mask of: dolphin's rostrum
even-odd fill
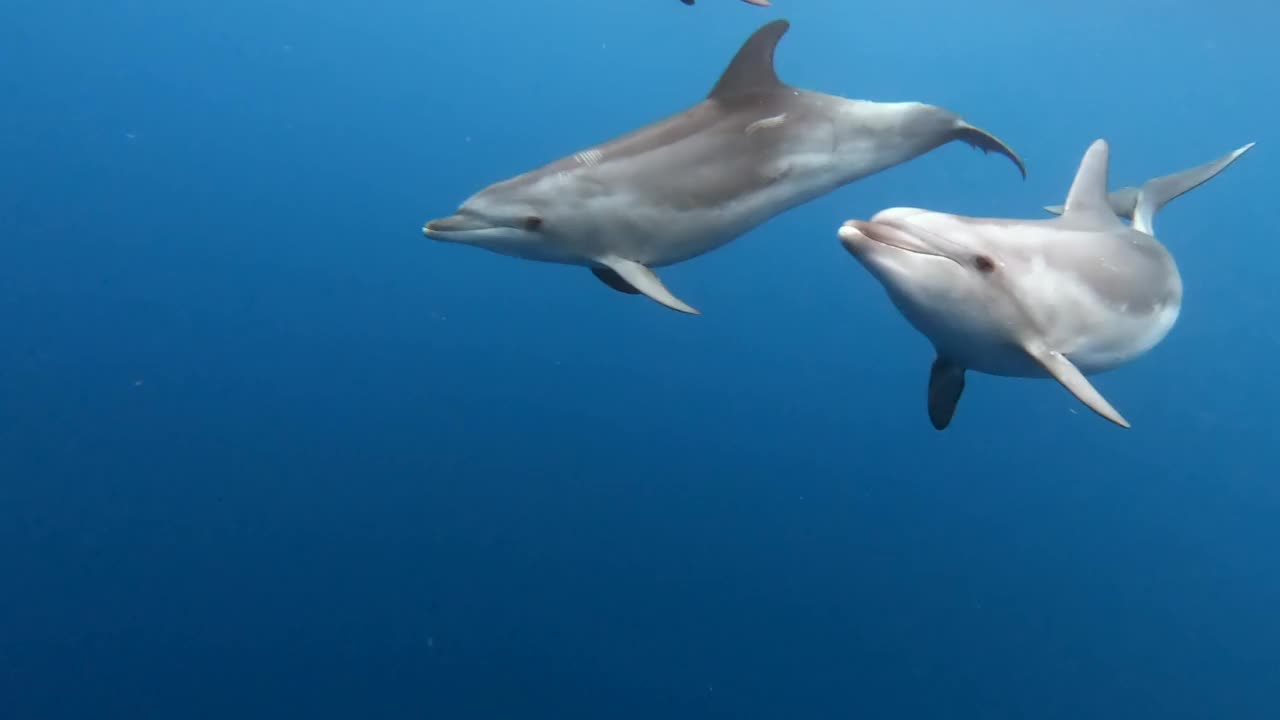
[[[792,87],[780,81],[774,69],[774,51],[790,23],[780,20],[765,24],[746,41],[705,99],[680,113],[552,163],[489,186],[467,199],[454,215],[430,221],[422,229],[427,238],[472,245],[519,258],[589,267],[605,285],[625,293],[640,293],[672,309],[696,315],[697,311],[671,293],[653,271],[715,250],[780,213],[858,179],[912,159],[948,142],[959,141],[1008,157],[1026,177],[1022,161],[1005,144],[946,109],[916,102],[885,103],[850,99]]]

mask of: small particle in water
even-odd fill
[[[142,379],[138,379],[133,382],[133,385],[136,389],[136,387],[140,387],[144,384],[144,380]]]
[[[472,140],[471,135],[470,137],[469,135],[465,137],[465,141],[466,143],[470,143]]]
[[[136,133],[130,132],[125,132],[124,136],[126,140],[131,142],[137,139]]]
[[[430,649],[434,648],[435,641],[433,636],[427,638],[427,647]]]

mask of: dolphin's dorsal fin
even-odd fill
[[[750,36],[741,47],[708,95],[710,99],[729,97],[746,91],[775,88],[782,85],[774,67],[774,55],[777,44],[790,27],[787,20],[776,20],[763,26]]]
[[[1064,216],[1077,215],[1103,215],[1115,217],[1108,199],[1107,187],[1109,155],[1109,146],[1105,140],[1099,139],[1092,143],[1082,158],[1064,206]]]
[[[1128,220],[1132,219],[1138,200],[1139,188],[1127,186],[1108,194],[1108,201],[1112,210],[1118,217]],[[1051,205],[1043,207],[1047,212],[1060,216],[1064,210],[1064,205]]]

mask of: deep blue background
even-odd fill
[[[1280,476],[1277,472],[1276,189],[1276,5],[1261,1],[1163,3],[989,1],[908,3],[778,0],[770,11],[729,0],[384,1],[290,0],[9,1],[0,12],[0,718],[51,718],[1248,718],[1280,718]],[[705,313],[691,318],[606,289],[581,269],[525,262],[425,240],[418,229],[485,185],[659,118],[701,99],[745,37],[779,15],[794,23],[778,52],[779,73],[795,85],[856,97],[941,103],[1008,141],[1029,164],[1025,183],[1004,160],[953,144],[784,214],[719,251],[662,272],[669,288]],[[1113,186],[1201,163],[1252,140],[1259,146],[1220,176],[1166,208],[1156,227],[1182,266],[1187,295],[1180,323],[1159,348],[1095,383],[1135,425],[1127,433],[1094,416],[1055,383],[972,376],[955,424],[944,434],[929,429],[922,402],[931,353],[834,237],[840,221],[904,203],[971,214],[1033,216],[1063,198],[1083,149],[1097,136],[1111,140]]]

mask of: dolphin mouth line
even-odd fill
[[[487,222],[482,219],[464,211],[461,211],[453,215],[434,219],[425,223],[421,228],[425,237],[436,237],[453,236],[476,232],[492,228],[492,224]]]
[[[895,219],[875,222],[857,221],[848,221],[845,226],[850,227],[863,237],[875,243],[902,251],[918,255],[935,257],[957,262],[954,258],[939,252],[927,250],[920,247],[910,247],[903,243],[893,241],[885,237],[885,233],[873,231],[874,226],[879,225],[904,233],[909,234],[904,225]]]

